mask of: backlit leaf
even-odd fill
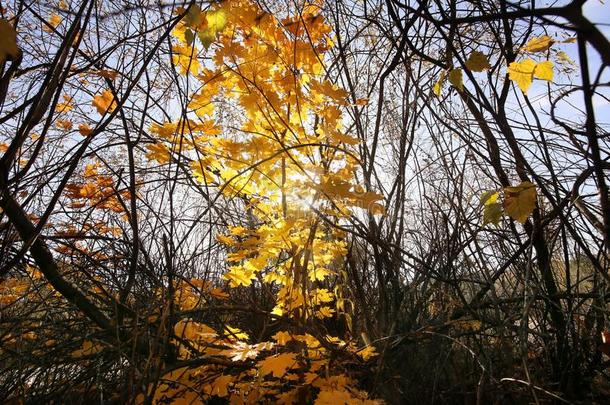
[[[531,59],[526,59],[520,62],[513,62],[509,65],[508,69],[509,79],[515,82],[522,91],[522,92],[526,94],[533,81],[535,68],[536,68],[536,62]]]
[[[504,208],[507,214],[512,218],[521,223],[525,223],[528,217],[533,211],[536,205],[536,199],[537,195],[535,186],[530,181],[524,181],[517,186],[504,188]]]
[[[483,193],[481,197],[481,202],[484,206],[483,217],[483,225],[490,223],[497,225],[499,222],[503,213],[502,205],[498,202],[499,194],[500,193],[492,191],[488,191]]]
[[[546,51],[553,45],[555,41],[547,35],[537,37],[530,40],[523,48],[524,51],[531,52],[542,52]]]
[[[60,16],[58,14],[54,13],[48,18],[47,22],[51,27],[55,28],[60,24],[62,20]],[[53,32],[53,29],[49,28],[46,24],[44,25],[43,26],[43,30],[47,32]]]
[[[535,69],[534,72],[534,76],[539,79],[547,80],[548,81],[552,81],[553,79],[553,62],[549,61],[545,61],[537,64]]]
[[[103,115],[107,112],[112,112],[116,108],[117,104],[111,91],[107,89],[105,90],[99,95],[94,96],[92,104],[97,110],[99,114]]]
[[[445,72],[441,72],[440,76],[437,82],[434,84],[433,89],[434,94],[438,97],[440,97],[442,88],[442,85],[445,79],[446,74]]]

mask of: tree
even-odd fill
[[[607,383],[599,337],[606,330],[609,233],[607,124],[599,122],[594,100],[606,97],[603,81],[610,43],[583,12],[584,1],[543,8],[509,2],[278,2],[258,4],[249,0],[155,4],[141,1],[117,3],[82,0],[48,5],[11,2],[0,19],[0,121],[4,134],[0,173],[3,242],[0,274],[2,397],[38,402],[88,398],[111,402],[352,403],[403,402],[417,399],[488,402],[504,395],[517,400],[597,399]],[[579,96],[580,111],[561,105]]]

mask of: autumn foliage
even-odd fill
[[[607,124],[597,118],[592,100],[607,97],[601,78],[608,63],[609,41],[583,13],[582,2],[542,9],[504,2],[353,2],[233,0],[158,4],[77,0],[32,5],[16,0],[0,7],[0,235],[0,398],[15,403],[232,403],[326,404],[547,402],[573,400],[597,401],[610,393],[607,294],[610,227]],[[576,93],[580,95],[578,111],[560,106]],[[589,67],[588,52],[598,52],[602,61]]]

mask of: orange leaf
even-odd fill
[[[104,90],[101,95],[96,95],[93,99],[92,104],[97,110],[99,114],[103,115],[107,112],[111,112],[115,109],[117,104],[111,91],[109,90]]]

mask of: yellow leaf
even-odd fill
[[[490,223],[497,225],[501,218],[503,212],[502,205],[497,201],[500,193],[492,191],[484,192],[481,198],[481,203],[484,204],[483,221],[483,225]]]
[[[316,399],[314,403],[316,405],[349,405],[362,403],[363,402],[354,397],[348,392],[343,390],[334,390],[321,390]]]
[[[193,110],[197,116],[203,118],[208,118],[205,116],[212,116],[215,110],[215,106],[210,97],[210,94],[207,94],[204,92],[194,94],[191,100],[188,105],[188,108]]]
[[[317,280],[322,281],[331,273],[330,271],[324,268],[318,267],[317,267],[313,269],[308,273],[309,280],[313,282]]]
[[[331,138],[335,141],[340,142],[351,145],[355,145],[359,143],[359,139],[339,132],[338,132],[331,134]]]
[[[460,91],[463,91],[463,86],[462,69],[458,68],[450,71],[448,75],[448,79],[451,84]]]
[[[277,355],[268,357],[258,363],[260,370],[262,377],[271,373],[275,378],[280,378],[290,369],[294,368],[298,366],[295,353],[285,353]]]
[[[196,4],[192,4],[189,8],[187,13],[185,14],[184,19],[185,24],[190,27],[195,28],[202,24],[202,14],[200,6]]]
[[[553,79],[553,63],[550,61],[545,61],[537,64],[535,69],[534,72],[534,76],[539,79],[547,80],[548,81],[552,81]]]
[[[170,152],[168,148],[165,144],[159,142],[159,143],[150,144],[146,145],[149,152],[145,155],[148,159],[152,160],[156,160],[157,162],[162,164],[167,163],[171,160],[171,156]]]
[[[214,288],[209,291],[209,292],[212,297],[222,300],[229,298],[229,294],[226,293],[218,288]]]
[[[91,178],[89,177],[94,177],[98,175],[98,165],[96,164],[89,164],[87,165],[86,165],[84,173],[83,172],[84,177]]]
[[[72,97],[71,97],[66,94],[63,95],[64,102],[58,102],[56,105],[55,111],[58,113],[67,112],[71,111],[73,108],[72,101]]]
[[[99,114],[103,115],[107,112],[112,112],[116,108],[117,104],[111,91],[109,90],[104,90],[101,95],[96,95],[93,99],[92,104],[97,110]]]
[[[244,342],[239,341],[232,344],[230,349],[223,351],[223,354],[231,358],[232,361],[244,361],[248,359],[253,359],[257,357],[259,352],[262,348],[258,345],[251,345]]]
[[[249,338],[248,334],[242,331],[238,328],[230,327],[232,326],[225,325],[225,329],[227,330],[227,336],[231,339],[247,340]]]
[[[536,66],[536,62],[531,59],[527,59],[520,62],[513,62],[509,65],[508,69],[509,79],[515,82],[522,91],[522,92],[526,94],[533,81],[534,73]]]
[[[17,58],[20,51],[17,45],[16,40],[16,32],[13,27],[8,21],[4,19],[0,19],[0,65],[10,56],[12,58]]]
[[[383,200],[383,195],[373,192],[366,192],[359,195],[355,195],[354,201],[355,205],[359,206],[361,208],[366,209],[373,213],[377,213],[378,209],[377,205],[381,205],[376,201]]]
[[[60,24],[62,20],[60,16],[58,14],[54,13],[48,18],[47,22],[51,27],[55,28]],[[43,30],[50,33],[53,32],[53,29],[48,27],[45,23],[45,25],[43,25]]]
[[[435,84],[433,88],[433,90],[434,94],[438,97],[440,97],[442,88],[442,85],[446,76],[446,73],[443,71],[440,76],[438,80]]]
[[[223,30],[226,25],[227,21],[226,13],[223,9],[219,9],[214,11],[208,11],[205,16],[207,21],[207,28],[213,30],[215,34],[220,31]]]
[[[183,75],[187,75],[189,72],[196,75],[199,71],[199,61],[198,61],[196,48],[189,46],[176,45],[172,47],[173,54],[172,59],[173,63],[179,67],[179,72]]]
[[[332,317],[335,311],[331,308],[327,306],[321,306],[316,312],[316,317],[321,318],[325,318]]]
[[[376,351],[374,346],[369,345],[356,353],[362,358],[362,359],[366,361],[373,357],[377,356],[378,354]]]
[[[497,225],[499,222],[503,212],[501,203],[493,203],[484,206],[483,225],[490,223]]]
[[[219,397],[226,397],[228,394],[228,386],[234,381],[234,377],[230,375],[222,375],[217,378],[210,384],[211,388],[209,395],[215,395]]]
[[[200,30],[198,33],[199,38],[206,49],[214,42],[218,33],[223,30],[226,25],[227,20],[225,11],[221,9],[213,11],[209,11],[205,13],[205,20],[206,24],[205,28]]]
[[[233,288],[237,287],[241,285],[245,286],[249,286],[252,282],[252,280],[256,278],[252,270],[246,270],[239,266],[233,266],[228,268],[230,270],[223,275],[224,278],[229,281],[229,285]]]
[[[533,211],[536,205],[536,199],[537,195],[535,186],[530,181],[524,181],[517,186],[504,188],[504,208],[507,214],[512,218],[521,223],[525,223],[528,217]]]
[[[575,62],[563,51],[558,51],[556,57],[557,55],[557,59],[560,63],[561,64],[571,65],[575,65]]]
[[[68,131],[72,129],[72,122],[69,120],[62,119],[58,119],[57,121],[56,119],[56,127],[60,129],[62,129]]]
[[[546,51],[553,45],[555,41],[548,36],[544,35],[544,36],[537,37],[530,40],[523,48],[524,51],[529,52],[542,52]]]
[[[278,345],[285,345],[290,341],[294,340],[293,336],[289,333],[288,332],[280,331],[273,335],[273,339],[277,342]]]
[[[481,72],[487,70],[491,68],[491,66],[486,56],[482,52],[474,51],[470,54],[468,59],[465,63],[466,67],[471,71],[476,72]]]
[[[216,238],[220,243],[231,246],[231,245],[235,245],[235,240],[229,236],[219,234],[215,236],[217,237]]]
[[[103,346],[97,343],[95,343],[89,340],[84,340],[80,348],[71,353],[71,357],[77,358],[85,356],[89,356],[97,353],[103,350]]]

